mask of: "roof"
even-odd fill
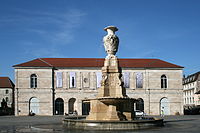
[[[14,88],[15,85],[14,84],[9,78],[10,77],[0,77],[0,88]]]
[[[105,59],[101,58],[38,58],[27,62],[15,65],[12,67],[102,67]],[[124,59],[119,59],[119,65],[120,67],[129,68],[183,68],[183,67],[158,59],[128,59],[122,58]]]
[[[200,70],[199,72],[197,72],[193,74],[186,76],[188,77],[183,78],[183,85],[194,82],[195,81],[197,81],[200,74]]]

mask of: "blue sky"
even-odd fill
[[[200,44],[200,0],[56,0],[2,0],[0,3],[0,76],[8,76],[14,81],[14,72],[13,65],[25,62],[37,58],[51,57],[60,58],[103,58],[107,55],[105,54],[102,39],[106,32],[102,29],[109,25],[116,25],[120,30],[116,33],[120,39],[120,46],[117,55],[120,58],[158,58],[185,67],[184,72],[186,75],[191,74],[200,70],[199,54]]]

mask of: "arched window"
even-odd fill
[[[9,90],[7,90],[6,89],[5,94],[8,94],[9,92]]]
[[[30,77],[30,87],[33,88],[37,88],[37,78],[36,74],[32,74]]]
[[[74,104],[76,100],[75,98],[70,98],[68,102],[68,113],[71,114],[75,111],[74,108]]]
[[[9,100],[9,98],[7,96],[5,101],[8,102]]]
[[[167,79],[166,75],[162,75],[161,78],[161,88],[167,88]]]

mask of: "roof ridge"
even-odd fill
[[[47,67],[102,67],[104,63],[103,62],[104,58],[38,58],[36,59],[31,61],[16,65],[14,67],[18,66],[25,67]],[[166,61],[154,58],[145,58],[141,59],[135,58],[118,58],[120,63],[121,67],[132,67],[155,68],[160,68],[158,67],[165,68],[184,68],[182,67],[177,65]]]
[[[53,65],[45,61],[41,58],[38,58],[39,60],[43,62],[52,67],[53,67]]]

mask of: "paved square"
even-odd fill
[[[71,131],[67,129],[64,128],[62,124],[62,119],[66,116],[17,116],[19,117],[11,116],[0,116],[0,133],[11,133],[9,132],[16,133],[93,133],[94,131]],[[156,133],[154,132],[171,133],[177,132],[186,133],[199,133],[200,131],[200,115],[186,115],[184,116],[166,116],[164,117],[165,125],[164,127],[153,128],[146,130],[123,131],[113,131],[113,133],[134,133],[138,132],[145,133]],[[96,131],[94,132],[97,133],[101,133],[102,131]],[[107,131],[109,133],[112,133],[112,131]],[[106,131],[103,131],[105,133]]]

